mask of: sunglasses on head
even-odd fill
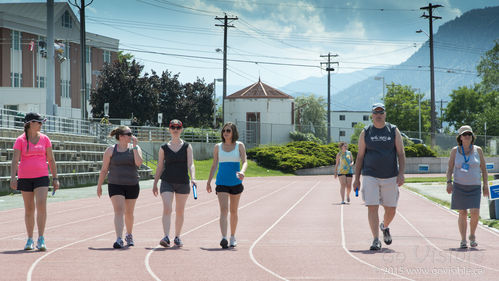
[[[126,132],[128,133],[124,133],[121,135],[131,136],[134,134],[131,132]]]
[[[470,136],[474,135],[470,132],[466,132],[461,135],[465,136]]]
[[[179,126],[178,126],[170,126],[169,128],[172,130],[179,130],[183,128]]]
[[[229,129],[222,129],[222,133],[226,133],[225,132],[229,133],[233,130]]]

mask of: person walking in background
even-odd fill
[[[122,239],[124,224],[126,225],[126,234],[125,239],[128,246],[134,246],[134,242],[132,233],[134,220],[134,210],[136,201],[140,192],[138,168],[142,165],[143,161],[141,148],[138,145],[138,141],[128,126],[119,126],[111,131],[110,136],[115,137],[118,143],[106,149],[103,156],[103,162],[98,181],[97,190],[97,194],[99,198],[102,194],[102,185],[107,175],[108,178],[108,193],[112,203],[114,211],[114,221],[116,236],[116,241],[113,245],[113,248],[124,248],[124,243]]]
[[[180,138],[183,129],[183,125],[181,121],[175,119],[170,121],[169,130],[172,139],[167,143],[161,146],[158,155],[158,163],[154,180],[153,191],[154,196],[158,196],[158,189],[157,184],[160,177],[161,180],[160,192],[163,203],[163,210],[162,221],[164,233],[164,237],[160,241],[160,245],[166,247],[170,247],[170,240],[169,236],[172,210],[172,205],[174,197],[176,202],[176,210],[175,233],[174,244],[179,247],[183,246],[180,236],[184,220],[184,213],[186,202],[190,193],[189,177],[188,172],[191,174],[191,184],[195,186],[195,169],[192,146]]]
[[[456,138],[458,145],[451,150],[448,164],[447,177],[447,191],[451,195],[451,209],[459,210],[458,225],[461,237],[460,248],[464,249],[468,247],[466,241],[468,208],[470,213],[470,233],[469,237],[470,243],[470,247],[478,247],[475,234],[479,218],[480,201],[481,189],[480,176],[482,177],[483,187],[483,197],[489,197],[488,182],[488,175],[482,149],[478,146],[474,145],[475,138],[471,126],[463,126],[458,129],[458,134]],[[451,179],[454,174],[454,180]]]
[[[385,244],[390,245],[393,241],[388,227],[395,215],[399,196],[399,191],[398,187],[404,184],[405,156],[404,148],[402,138],[400,132],[396,126],[386,122],[386,116],[385,107],[382,103],[377,103],[372,106],[372,116],[373,124],[366,126],[359,136],[357,162],[355,170],[355,180],[353,185],[355,190],[360,189],[360,175],[363,174],[362,191],[362,196],[366,206],[368,207],[368,219],[373,238],[373,242],[369,250],[381,250],[381,245],[378,228],[379,218],[378,212],[379,205],[384,206],[384,217],[383,221],[379,226],[383,233]]]
[[[215,145],[213,156],[213,160],[206,188],[208,193],[212,192],[211,182],[218,165],[218,172],[216,178],[216,195],[217,193],[220,209],[220,226],[222,237],[220,244],[222,248],[228,248],[229,244],[227,237],[227,219],[229,209],[230,211],[230,226],[231,230],[230,243],[230,247],[235,247],[237,243],[235,236],[238,220],[238,208],[241,194],[244,188],[242,184],[247,166],[246,152],[244,144],[238,141],[238,133],[236,125],[229,122],[224,125],[221,132],[221,138],[222,142]]]
[[[335,179],[339,177],[340,185],[341,204],[345,204],[345,190],[346,192],[347,202],[350,202],[350,197],[352,181],[354,160],[352,153],[348,149],[348,144],[344,142],[339,142],[339,152],[336,156],[336,160],[334,177]]]
[[[14,151],[11,166],[11,176],[10,185],[11,189],[21,191],[24,203],[25,211],[25,222],[28,238],[24,250],[30,250],[34,249],[33,233],[35,222],[35,208],[36,210],[36,221],[38,228],[38,238],[36,248],[41,251],[46,251],[46,246],[44,237],[44,233],[47,217],[47,198],[49,183],[47,162],[51,172],[54,191],[59,188],[59,182],[57,176],[57,168],[52,149],[51,141],[46,135],[41,133],[41,128],[46,119],[37,113],[27,113],[24,119],[24,134],[20,135],[16,140],[13,147]]]

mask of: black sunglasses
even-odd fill
[[[121,135],[131,136],[134,134],[131,132],[127,132],[129,133],[124,133]]]
[[[179,130],[183,128],[179,126],[178,126],[170,126],[169,128],[172,130]]]
[[[466,132],[461,135],[465,136],[470,136],[474,135],[470,132]]]
[[[229,129],[222,129],[222,133],[226,133],[225,132],[229,133],[233,130]]]

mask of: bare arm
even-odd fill
[[[187,156],[188,168],[190,173],[191,179],[191,183],[195,185],[196,185],[195,164],[194,166],[193,151],[192,147],[189,143],[187,150]]]
[[[243,143],[241,142],[239,145],[239,151],[241,159],[241,163],[242,163],[240,172],[237,173],[237,177],[241,180],[243,180],[245,176],[245,172],[247,168],[247,157],[245,147]]]
[[[355,172],[355,177],[353,185],[354,189],[355,190],[360,189],[360,176],[363,164],[363,160],[365,153],[366,148],[365,141],[364,136],[365,138],[365,131],[363,130],[360,135],[359,137],[358,146],[358,152],[356,161]]]
[[[337,178],[337,174],[339,161],[339,157],[340,153],[339,152],[336,156],[335,166],[334,173],[334,178]]]
[[[163,148],[160,147],[158,154],[158,158],[155,176],[154,177],[153,190],[152,190],[154,195],[157,196],[158,194],[158,189],[157,184],[163,172],[164,168],[164,152]]]
[[[211,167],[209,177],[208,179],[206,188],[208,193],[211,193],[212,191],[211,185],[211,181],[213,178],[213,177],[218,165],[218,150],[219,145],[215,145],[214,147],[213,158],[212,166]]]
[[[476,146],[474,147],[476,147],[479,154],[480,160],[480,166],[482,175],[483,187],[483,196],[485,197],[489,197],[488,180],[488,173],[486,168],[486,164],[482,149],[480,147]]]
[[[457,151],[457,147],[454,147],[451,151],[449,159],[447,171],[446,175],[447,181],[447,187],[446,189],[448,194],[451,194],[453,189],[452,180],[452,176],[454,168],[454,164]]]
[[[99,198],[102,194],[102,185],[108,173],[109,166],[111,157],[113,152],[114,147],[108,147],[104,153],[103,157],[103,161],[101,169],[99,176],[97,188],[97,194]]]
[[[395,145],[398,157],[399,167],[399,173],[397,177],[397,182],[398,186],[402,186],[404,184],[405,180],[404,174],[405,172],[405,152],[402,137],[398,128],[396,128],[395,143]]]
[[[16,179],[17,174],[18,166],[20,158],[21,152],[20,150],[16,149],[14,149],[14,152],[11,164],[11,176],[10,185],[11,189],[16,190],[17,190],[17,177]]]
[[[57,168],[53,153],[53,151],[51,147],[47,147],[46,150],[46,155],[50,170],[52,175],[53,181],[54,190],[58,190],[59,188],[59,181],[57,175]]]
[[[142,151],[140,147],[138,145],[138,139],[134,136],[132,136],[133,151],[134,157],[134,161],[136,166],[139,167],[142,165],[143,161]]]

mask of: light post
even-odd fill
[[[214,83],[213,95],[214,107],[213,111],[214,115],[213,123],[213,127],[216,128],[216,82],[223,82],[223,79],[221,78],[214,78]]]
[[[385,81],[384,76],[375,76],[374,79],[377,80],[382,80],[383,89],[382,87],[383,92],[382,90],[383,96],[383,100],[384,102],[385,92]]]

